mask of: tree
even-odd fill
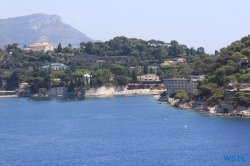
[[[180,101],[185,102],[189,100],[189,98],[187,92],[183,90],[178,90],[175,95],[174,98],[175,99],[180,99]]]
[[[207,101],[212,103],[213,104],[217,104],[221,102],[224,98],[225,91],[223,90],[217,90],[217,92],[216,90],[210,98],[209,97]]]
[[[232,83],[233,83],[233,84],[238,82],[235,76],[233,75],[229,75],[231,76],[226,76],[225,79],[225,84]]]
[[[128,72],[127,74],[127,69],[123,66],[115,64],[112,64],[110,67],[110,71],[116,76],[127,76]]]
[[[179,45],[177,41],[176,40],[172,40],[170,43],[171,46],[169,47],[168,56],[178,56],[179,55],[178,50]]]
[[[0,89],[3,85],[3,81],[1,77],[0,80]]]
[[[162,76],[163,74],[162,70],[158,67],[157,70],[156,74],[158,75],[156,76]]]
[[[12,73],[8,79],[7,77],[7,85],[6,90],[15,90],[17,87],[18,89],[19,83],[21,83],[20,77],[23,75],[24,76],[28,75],[28,71],[27,71],[23,69],[15,69]]]
[[[143,72],[145,75],[148,74],[148,65],[144,65]]]
[[[64,72],[62,71],[58,72],[53,73],[54,77],[56,78],[60,78],[62,82],[63,81],[68,81],[66,80],[68,75]]]
[[[250,73],[246,73],[248,74],[244,74],[240,76],[240,81],[243,82],[250,82]]]
[[[81,42],[80,45],[81,51],[84,52],[85,50],[86,43],[85,42]]]
[[[215,50],[215,55],[218,55],[219,53],[219,51],[217,50]]]
[[[236,52],[229,58],[235,62],[238,62],[244,58],[244,55],[240,52]]]
[[[10,52],[11,47],[9,43],[6,47],[5,45],[5,50],[8,52]]]
[[[61,52],[62,50],[61,42],[60,44],[59,42],[57,49],[58,52]]]
[[[235,101],[242,105],[248,103],[249,102],[249,98],[245,97],[245,93],[241,91],[237,92],[236,91],[234,98],[233,96],[234,101]]]
[[[190,55],[195,55],[196,53],[196,49],[195,51],[194,47],[191,47],[190,51]]]
[[[44,79],[43,77],[37,76],[39,77],[35,77],[34,82],[34,83],[37,87],[43,83]]]
[[[137,81],[137,76],[135,70],[133,70],[132,75],[132,79],[133,83],[136,83]]]
[[[173,40],[170,42],[171,46],[177,46],[178,44],[179,43],[175,40]]]
[[[116,81],[119,86],[123,86],[127,85],[128,81],[126,76],[116,76],[115,79]]]
[[[107,81],[108,80],[104,77],[106,76],[100,75],[97,79],[97,83],[99,87],[103,86]]]
[[[221,67],[216,69],[215,74],[214,72],[215,76],[215,77],[217,81],[216,83],[220,86],[223,86],[224,82],[224,78],[227,72],[225,66],[223,66]]]
[[[150,70],[150,74],[154,73],[153,72],[153,68],[151,66]]]
[[[68,87],[68,92],[70,92],[74,90],[75,86],[71,78],[70,85]]]
[[[135,51],[130,52],[130,55],[136,57],[136,58],[140,57],[140,52],[137,50],[133,50]]]
[[[158,63],[160,63],[161,65],[162,61],[162,55],[159,55],[158,59]]]
[[[235,62],[232,60],[228,60],[227,63],[227,65],[234,67],[235,67]]]
[[[197,54],[199,54],[200,55],[205,53],[205,49],[203,47],[199,47],[198,49],[197,47]]]
[[[93,43],[89,41],[89,43],[88,41],[85,47],[85,52],[89,54],[92,54],[93,53],[93,49],[94,45]]]
[[[245,48],[241,50],[241,53],[244,55],[249,57],[250,55],[250,48]]]
[[[44,97],[47,93],[47,89],[45,88],[39,88],[38,91],[38,93],[40,93],[44,95]]]
[[[180,67],[178,69],[180,74],[181,74],[185,77],[187,77],[187,75],[191,74],[192,70],[190,66],[186,64],[182,64],[178,66]]]
[[[217,90],[216,87],[217,89],[217,85],[213,83],[211,83],[199,82],[199,84],[197,88],[199,91],[199,96],[206,100],[207,99],[213,95]]]

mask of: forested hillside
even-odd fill
[[[145,40],[133,38],[127,38],[122,36],[103,42],[83,42],[79,43],[79,47],[74,47],[69,43],[68,47],[64,47],[59,43],[54,51],[42,52],[37,52],[31,51],[27,54],[16,43],[6,46],[4,50],[0,49],[1,89],[12,90],[16,89],[21,82],[28,82],[31,90],[35,93],[41,88],[49,89],[49,87],[67,85],[71,91],[75,88],[81,88],[98,87],[104,85],[108,86],[117,85],[125,85],[130,82],[137,83],[137,76],[149,73],[156,73],[161,79],[168,78],[185,77],[190,74],[195,75],[206,75],[206,79],[199,84],[199,92],[197,96],[210,102],[217,102],[223,99],[225,87],[231,82],[234,86],[239,86],[239,83],[249,82],[250,78],[248,71],[249,64],[247,59],[250,55],[250,36],[243,37],[241,40],[235,42],[219,51],[215,51],[215,55],[207,55],[203,47],[195,48],[189,48],[185,45],[173,40],[168,43],[162,41],[154,40],[145,41]],[[68,70],[55,72],[47,71],[42,70],[42,66],[50,64],[54,62],[59,62],[69,66]],[[73,60],[68,58],[73,55],[97,55],[106,59],[104,63],[98,63],[92,60]],[[171,65],[163,65],[164,60],[169,59],[173,60],[180,57],[185,58],[187,63]],[[84,84],[81,79],[85,73],[91,74],[92,78],[91,85]],[[113,58],[117,56],[124,57],[121,61],[117,61]],[[153,64],[158,68],[153,70],[147,67]],[[7,85],[3,86],[3,81],[7,81]],[[134,67],[134,70],[130,70],[130,67]],[[142,65],[143,70],[140,69]]]
[[[208,101],[216,103],[222,101],[224,97],[225,92],[225,88],[227,87],[229,83],[233,86],[237,88],[238,91],[241,87],[241,83],[249,83],[250,79],[250,74],[248,69],[250,65],[248,60],[250,55],[250,35],[244,37],[240,40],[233,42],[228,46],[220,49],[220,52],[217,52],[217,55],[215,56],[202,55],[201,58],[196,61],[195,64],[196,74],[207,74],[207,79],[200,83],[199,90],[199,96]],[[238,92],[237,91],[235,100],[242,103],[248,103],[249,99],[245,97],[244,92]]]

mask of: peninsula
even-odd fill
[[[110,94],[121,94],[126,93],[135,94],[139,93],[144,94],[148,94],[150,90],[159,90],[158,92],[166,91],[160,95],[165,99],[170,98],[178,99],[181,103],[200,102],[205,103],[208,107],[212,107],[216,106],[215,110],[220,110],[219,113],[231,114],[240,107],[245,107],[244,111],[248,110],[250,102],[250,65],[249,61],[250,51],[250,34],[219,50],[215,50],[214,54],[207,54],[204,47],[194,48],[189,48],[184,44],[180,44],[175,40],[167,42],[152,39],[147,41],[135,38],[128,38],[124,36],[115,37],[107,41],[100,41],[96,42],[90,41],[82,41],[77,46],[73,46],[69,41],[68,45],[49,43],[49,41],[43,41],[22,46],[17,41],[13,43],[7,43],[0,51],[0,91],[15,91],[15,95],[22,97],[29,96],[52,96],[71,95],[80,96]],[[191,108],[199,108],[193,103]]]

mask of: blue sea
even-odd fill
[[[165,165],[170,166],[181,165],[185,166],[218,165],[250,165],[250,119],[221,117],[203,115],[197,111],[187,110],[183,110],[164,104],[160,104],[150,96],[123,96],[121,97],[86,99],[72,98],[53,98],[46,100],[37,100],[26,98],[0,99],[0,165],[19,165],[23,166],[30,165],[56,165],[60,166],[79,165],[93,166],[97,165],[106,166],[115,165],[124,166],[137,165],[148,166]],[[232,160],[234,156],[237,160]],[[244,156],[244,161],[240,159]]]

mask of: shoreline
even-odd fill
[[[1,95],[0,98],[19,98],[19,96],[17,95]]]
[[[231,118],[229,117],[236,118],[250,118],[250,116],[242,114],[235,114],[227,113],[229,114],[219,113],[212,113],[205,110],[198,110],[201,114],[206,115],[216,116],[223,117],[227,117]]]
[[[217,116],[224,117],[228,117],[245,118],[250,118],[250,114],[246,111],[241,111],[235,110],[234,112],[228,113],[223,113],[215,112],[214,107],[215,109],[215,105],[213,108],[209,107],[206,108],[208,109],[204,109],[198,108],[200,109],[195,109],[193,102],[189,102],[183,103],[178,100],[175,100],[171,98],[168,99],[168,102],[161,101],[161,99],[158,99],[154,98],[158,101],[165,103],[178,108],[181,109],[188,110],[197,111],[202,114],[205,115]],[[245,113],[247,112],[248,114]]]
[[[223,117],[244,118],[250,118],[250,115],[247,115],[241,112],[235,113],[218,113],[210,110],[202,109],[196,109],[192,106],[191,102],[187,103],[180,103],[178,100],[176,101],[170,98],[168,101],[166,99],[162,98],[161,97],[159,93],[157,94],[151,92],[153,91],[147,91],[147,93],[144,92],[146,91],[137,91],[141,93],[135,93],[134,94],[135,90],[128,90],[124,91],[120,91],[123,93],[105,94],[100,94],[83,96],[81,97],[88,98],[104,98],[120,96],[134,96],[151,95],[155,100],[161,102],[158,104],[167,104],[176,107],[180,109],[196,111],[204,115],[216,116]],[[2,95],[0,98],[23,98],[16,95]],[[57,97],[61,97],[63,96],[47,96],[45,97],[40,97],[43,98]],[[67,97],[68,96],[64,96],[63,97]],[[77,97],[79,96],[74,96]]]
[[[106,97],[119,96],[142,95],[149,95],[160,96],[160,94],[165,90],[161,90],[153,89],[155,90],[147,89],[136,89],[130,90],[124,89],[126,90],[113,92],[108,93],[102,92],[104,93],[94,93],[86,95],[82,95],[81,97],[91,98],[96,97]],[[26,96],[25,97],[36,98],[40,98],[57,97],[80,97],[77,95],[72,95],[68,94],[55,96],[41,96],[34,94],[36,95]],[[21,98],[25,96],[11,95],[2,95],[0,98]]]

